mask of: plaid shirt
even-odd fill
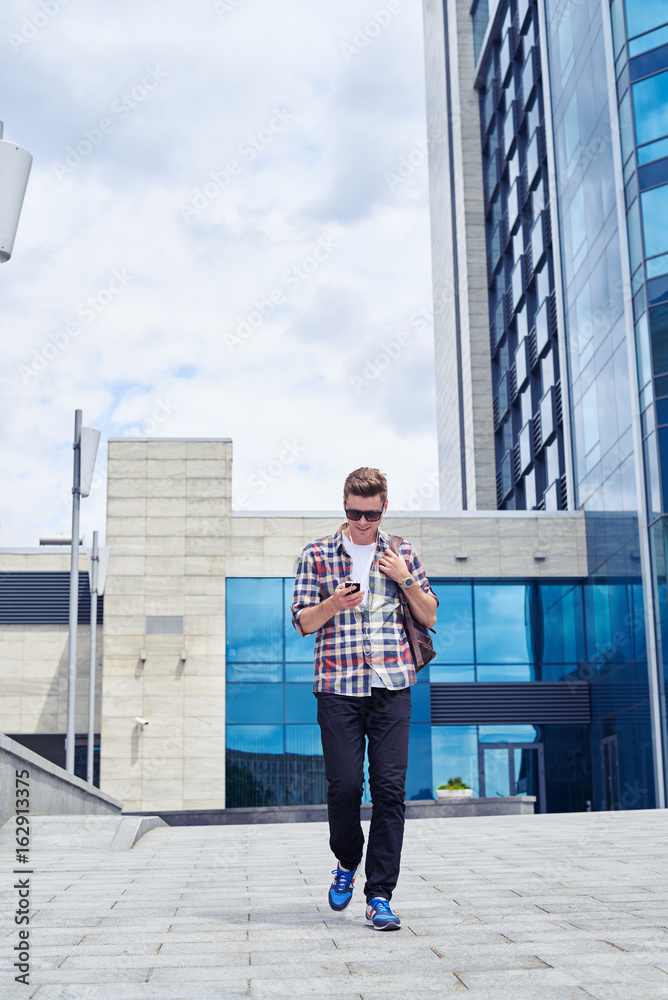
[[[337,613],[317,631],[315,643],[315,672],[314,691],[352,696],[368,696],[371,692],[372,666],[389,689],[404,689],[415,683],[416,677],[409,646],[404,633],[398,585],[379,569],[379,559],[390,543],[390,535],[379,530],[369,578],[369,589],[365,605]],[[342,542],[344,523],[334,535],[319,539],[303,548],[296,575],[292,607],[292,622],[298,633],[304,635],[299,623],[299,615],[303,609],[317,604],[331,596],[337,586],[352,575],[352,561]],[[417,584],[437,600],[431,589],[417,554],[405,539],[400,546],[400,552]]]

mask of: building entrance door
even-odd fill
[[[617,734],[606,738],[601,741],[601,755],[604,803],[604,811],[620,810],[620,791]]]
[[[504,743],[502,744],[479,744],[479,768],[480,796],[485,797],[520,795],[532,795],[536,797],[535,811],[542,813],[546,811],[544,748],[542,743]]]

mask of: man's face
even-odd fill
[[[364,516],[360,520],[354,521],[348,518],[348,525],[351,541],[355,544],[370,544],[376,541],[377,532],[381,521],[368,522]],[[383,505],[381,494],[370,497],[363,497],[350,493],[344,500],[344,508],[360,511],[380,511],[385,512],[387,508],[387,499]]]

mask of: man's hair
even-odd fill
[[[344,503],[349,494],[365,497],[370,497],[381,494],[383,506],[387,497],[387,481],[384,475],[377,469],[361,467],[348,475],[345,481],[343,493]]]

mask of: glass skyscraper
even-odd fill
[[[590,586],[615,579],[642,592],[643,665],[633,669],[648,693],[644,721],[634,720],[637,768],[647,774],[649,747],[658,805],[664,805],[666,727],[665,664],[668,659],[668,611],[666,595],[668,488],[668,3],[657,0],[466,0],[424,0],[441,494],[445,509],[585,511]],[[598,723],[592,714],[592,761],[605,772],[622,743],[622,719],[602,711]],[[623,672],[607,678],[607,696],[631,709],[630,680]],[[628,637],[628,622],[612,617],[612,636]],[[601,677],[590,678],[592,699]]]

